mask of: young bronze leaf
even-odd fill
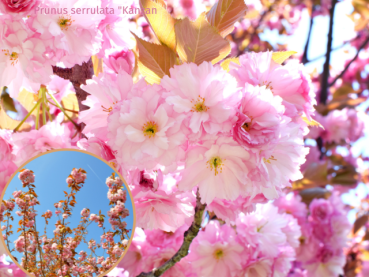
[[[358,232],[368,221],[369,218],[368,215],[363,215],[359,217],[355,220],[352,231],[353,233],[354,234]]]
[[[155,1],[156,0],[140,0],[140,5],[144,15],[154,32],[158,40],[163,44],[167,46],[174,51],[176,47],[176,40],[174,26],[177,20],[172,17],[166,9],[164,5],[163,1],[159,0]]]
[[[291,56],[297,53],[298,52],[292,51],[283,51],[281,52],[274,52],[272,53],[272,57],[273,61],[279,64],[281,64]]]
[[[169,69],[175,65],[177,58],[174,52],[164,45],[159,45],[147,42],[141,39],[134,35],[136,39],[139,53],[138,62],[138,66],[141,73],[145,78],[146,81],[151,84],[155,83],[159,84],[162,77],[169,74]]]
[[[175,29],[177,38],[177,52],[184,63],[185,62],[192,62],[198,64],[198,65],[205,61],[216,63],[226,57],[230,53],[231,49],[229,42],[222,38],[222,36],[206,21],[205,14],[204,12],[194,23],[187,18],[180,21],[175,25]]]
[[[215,27],[220,34],[224,37],[233,31],[234,27],[234,23],[241,18],[245,16],[247,8],[246,4],[245,4],[244,0],[220,0],[207,12],[207,18],[210,24]]]

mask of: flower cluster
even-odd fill
[[[205,62],[199,65],[192,63],[174,67],[171,71],[171,77],[165,75],[160,85],[149,85],[139,82],[132,86],[132,78],[125,72],[119,72],[111,77],[106,73],[84,87],[91,95],[87,99],[86,104],[98,103],[96,99],[111,99],[121,83],[120,78],[131,79],[120,94],[104,106],[91,105],[106,115],[96,118],[90,116],[92,109],[81,113],[90,136],[105,142],[115,154],[116,162],[121,169],[127,172],[127,179],[132,180],[140,227],[159,228],[168,231],[173,231],[185,222],[171,219],[167,213],[189,215],[184,205],[178,207],[178,211],[172,208],[164,212],[164,207],[174,207],[189,198],[183,192],[190,192],[198,185],[202,202],[212,206],[239,199],[240,211],[254,203],[277,198],[283,188],[290,186],[290,182],[302,178],[299,167],[304,162],[308,149],[304,148],[303,137],[308,125],[300,119],[303,115],[310,117],[314,103],[307,75],[294,68],[299,65],[287,66],[280,66],[273,61],[270,52],[258,54],[254,53],[241,56],[241,66],[228,73],[219,66]],[[279,86],[280,75],[284,78],[283,83],[290,83],[288,92]],[[250,66],[249,59],[269,71],[264,72]],[[251,76],[256,75],[251,79],[241,79],[236,76]],[[163,208],[156,209],[155,204],[158,200]],[[160,170],[165,165],[165,174]],[[178,183],[176,187],[170,184],[174,182]],[[108,76],[110,83],[105,81]],[[163,227],[169,224],[171,228]],[[151,176],[152,172],[159,172]]]
[[[275,203],[281,211],[289,213],[293,216],[301,227],[301,237],[299,237],[300,245],[296,252],[297,254],[295,265],[290,274],[301,272],[305,272],[303,276],[337,276],[343,273],[343,268],[345,264],[345,255],[343,250],[347,245],[347,237],[350,231],[351,227],[347,219],[346,213],[342,201],[337,194],[334,194],[327,199],[314,199],[307,208],[305,204],[301,202],[301,198],[297,195],[288,195],[281,198]]]
[[[113,207],[107,212],[113,231],[108,230],[104,225],[104,215],[100,210],[99,215],[93,214],[88,218],[91,210],[84,208],[81,212],[81,220],[77,227],[72,229],[68,220],[72,215],[73,209],[77,203],[75,195],[82,187],[87,177],[86,171],[74,168],[66,181],[70,189],[70,193],[65,192],[65,199],[54,204],[56,221],[53,238],[47,235],[47,228],[53,217],[53,212],[49,210],[42,214],[45,221],[45,228],[43,236],[36,227],[37,211],[35,206],[40,204],[35,191],[35,175],[30,169],[24,169],[19,173],[19,178],[28,191],[13,191],[13,198],[3,202],[0,209],[1,221],[5,223],[2,227],[3,236],[10,253],[14,251],[21,253],[22,257],[20,263],[25,270],[35,273],[35,276],[43,276],[57,271],[59,275],[80,276],[95,276],[103,273],[110,269],[121,257],[128,245],[129,233],[130,232],[124,219],[129,215],[129,210],[124,207],[126,199],[123,183],[119,177],[115,177],[114,173],[106,181],[110,186],[108,194],[120,195],[117,200],[110,200]],[[98,222],[98,226],[103,233],[100,237],[101,242],[97,243],[93,238],[87,242],[88,227],[93,222]],[[17,232],[21,232],[13,243],[15,248],[11,247],[11,239],[13,234],[11,222],[14,218],[14,214],[21,218]],[[83,244],[87,245],[90,253],[81,251],[77,254],[77,248]],[[104,256],[97,257],[96,251],[101,248],[104,252]],[[13,215],[14,207],[18,208]],[[42,257],[41,261],[38,257]]]
[[[0,130],[0,189],[4,187],[11,174],[29,158],[52,149],[69,148],[83,149],[105,159],[129,182],[135,207],[137,228],[133,242],[125,258],[111,276],[136,276],[143,272],[155,271],[155,275],[188,277],[203,276],[302,277],[343,275],[353,277],[363,268],[361,275],[365,276],[369,222],[367,200],[359,207],[349,206],[358,210],[351,240],[346,246],[346,238],[350,225],[340,197],[354,188],[369,184],[368,158],[362,146],[367,127],[369,76],[367,71],[369,44],[367,28],[369,8],[366,4],[343,1],[163,0],[71,0],[64,3],[52,0],[0,0],[0,84],[7,86],[2,93],[1,114],[0,126],[14,131]],[[64,264],[55,273],[61,276],[97,273],[110,267],[128,246],[126,194],[119,177],[112,175],[106,181],[110,206],[106,214],[85,208],[80,212],[81,223],[77,229],[68,229],[75,193],[82,187],[87,173],[75,169],[66,181],[72,192],[55,205],[56,211],[43,213],[46,223],[57,216],[54,233],[57,240],[46,239],[39,245],[48,253],[44,261],[52,263],[52,255],[62,252]],[[352,29],[342,46],[358,50],[352,59],[339,46],[334,50],[342,53],[341,61],[332,54],[331,42],[327,44],[325,66],[312,72],[310,47],[315,41],[317,16],[327,16],[332,28],[334,15],[349,10],[347,29]],[[12,203],[20,207],[34,209],[38,198],[17,190],[14,200],[1,203],[2,220],[10,220]],[[311,19],[303,54],[291,51],[290,39],[307,16]],[[71,231],[83,237],[89,224],[97,225],[104,233],[99,240],[70,240]],[[19,249],[38,249],[37,237],[24,235],[17,243]],[[17,211],[18,216],[28,218],[22,224],[31,230],[36,224],[32,215]],[[15,122],[9,119],[12,101],[7,100],[8,95],[14,100]],[[106,250],[110,257],[99,257],[92,254],[99,248]],[[33,183],[32,176],[22,172],[26,187]],[[88,251],[77,254],[76,245],[87,244]],[[334,30],[328,33],[328,42],[336,41]],[[268,38],[270,34],[278,36],[277,40]],[[74,257],[80,264],[71,265]]]

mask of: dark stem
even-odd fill
[[[93,69],[92,58],[88,62],[84,62],[81,66],[77,64],[71,68],[61,68],[53,65],[53,73],[58,76],[64,79],[70,80],[75,90],[78,101],[80,111],[86,110],[89,108],[81,103],[87,98],[88,93],[80,88],[82,84],[86,85],[86,80],[91,79],[94,74]]]
[[[321,103],[325,105],[328,97],[328,83],[329,75],[330,55],[332,50],[333,34],[333,27],[334,15],[335,7],[337,3],[337,0],[332,0],[332,6],[330,10],[330,16],[329,29],[327,46],[326,55],[326,61],[325,61],[323,73],[321,81],[320,102]]]
[[[353,59],[351,59],[349,63],[346,66],[342,72],[336,77],[335,78],[331,83],[329,83],[328,87],[330,87],[334,85],[338,79],[342,78],[343,76],[346,72],[350,66],[358,57],[361,50],[368,44],[369,40],[369,35],[368,37],[359,48],[357,51],[357,52]]]
[[[150,272],[146,273],[143,272],[136,277],[156,277],[161,276],[164,272],[172,267],[183,258],[188,255],[189,247],[193,240],[198,234],[201,227],[202,220],[204,211],[206,204],[202,204],[200,200],[199,192],[197,192],[197,203],[195,209],[194,221],[189,228],[184,234],[184,240],[180,248],[177,252],[173,257],[158,268]]]
[[[358,35],[358,36],[351,40],[346,41],[342,44],[339,46],[332,48],[331,52],[341,49],[341,48],[350,43],[361,38],[361,35]],[[320,59],[325,57],[326,56],[325,54],[320,56],[319,56],[309,60],[306,62],[309,63],[314,62]]]
[[[313,17],[314,7],[315,7],[313,4],[311,17],[310,20],[310,24],[307,39],[304,49],[304,52],[302,58],[302,63],[305,64],[309,62],[308,55],[308,51],[310,43],[311,33],[313,25]]]

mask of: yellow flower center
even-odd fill
[[[266,222],[261,226],[257,227],[257,232],[260,232],[265,225],[267,225],[268,221]]]
[[[9,56],[10,61],[12,61],[11,64],[12,65],[16,64],[18,61],[18,53],[14,52],[10,53],[9,50],[2,50],[2,53],[3,51],[5,56]]]
[[[101,105],[102,108],[104,112],[106,112],[110,113],[113,109],[114,105],[118,103],[118,101],[113,102],[113,105],[108,108],[105,108],[105,107]]]
[[[207,161],[208,166],[206,167],[210,168],[211,172],[214,168],[215,177],[218,173],[222,173],[222,169],[223,163],[222,159],[219,158],[221,157],[214,157]],[[224,160],[225,162],[225,159]]]
[[[74,22],[68,14],[66,17],[62,16],[59,17],[58,24],[62,30],[68,30],[68,29],[72,24],[72,22]]]
[[[193,103],[193,106],[191,110],[193,112],[206,112],[209,108],[204,104],[205,100],[205,98],[204,98],[199,95],[196,101],[195,100],[191,100],[191,103]]]
[[[249,117],[251,121],[249,122],[244,123],[242,126],[243,129],[248,132],[249,131],[250,131],[252,125],[253,117],[249,116]]]
[[[272,92],[273,88],[271,85],[271,81],[269,82],[265,81],[259,85],[264,86],[266,86],[266,89],[270,89]]]
[[[276,161],[278,161],[274,158],[273,154],[269,159],[263,158],[264,162],[267,163],[271,164],[271,160]]]
[[[217,259],[219,259],[223,257],[224,255],[224,253],[222,249],[217,249],[214,253],[214,257]]]
[[[157,124],[153,121],[148,121],[147,123],[143,125],[142,130],[144,134],[144,136],[148,136],[150,138],[154,136],[155,136],[156,133],[158,128]]]

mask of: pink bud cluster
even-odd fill
[[[74,168],[71,173],[71,174],[66,180],[67,184],[70,185],[75,183],[77,184],[84,183],[87,177],[86,173],[81,169],[76,169]]]
[[[21,183],[28,184],[33,183],[35,180],[35,176],[33,172],[34,171],[28,170],[30,169],[26,169],[22,171],[21,172],[19,175],[19,179],[23,182]]]

